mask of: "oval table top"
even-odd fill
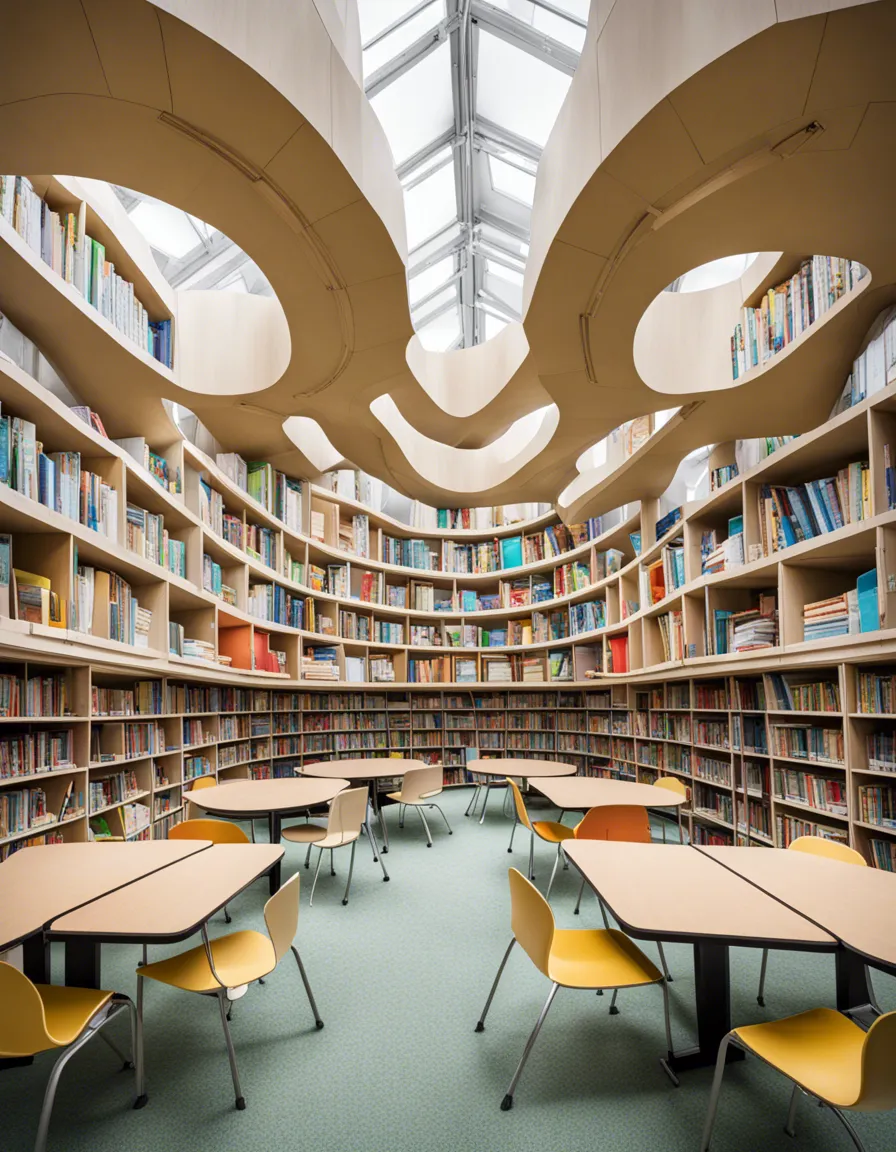
[[[496,758],[470,761],[465,766],[469,772],[479,775],[533,779],[547,777],[559,777],[573,775],[576,771],[576,765],[557,761],[527,758]]]
[[[532,779],[533,787],[560,809],[588,809],[599,806],[624,805],[651,807],[677,807],[686,801],[686,797],[675,792],[649,784],[594,777],[572,777],[563,779],[550,780]]]
[[[402,777],[409,769],[427,767],[423,761],[409,758],[384,758],[353,758],[307,764],[303,767],[302,778],[316,777],[329,779],[339,777],[352,781]]]
[[[312,779],[297,777],[266,780],[239,780],[185,793],[183,797],[213,815],[260,814],[301,810],[328,802],[350,784],[347,778]]]

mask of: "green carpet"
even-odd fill
[[[495,800],[483,826],[462,816],[470,793],[458,789],[446,795],[444,808],[456,832],[451,838],[433,817],[435,845],[429,850],[414,815],[399,833],[394,808],[389,813],[393,845],[386,859],[393,880],[386,885],[366,849],[358,851],[350,905],[341,906],[349,850],[336,853],[336,878],[322,870],[313,908],[308,908],[311,874],[302,868],[302,906],[297,940],[326,1028],[317,1032],[292,958],[235,1005],[232,1028],[248,1109],[236,1113],[216,1003],[149,983],[146,998],[146,1054],[149,1106],[131,1111],[132,1080],[104,1044],[95,1040],[69,1064],[60,1087],[49,1140],[49,1152],[269,1152],[281,1148],[324,1148],[338,1152],[486,1152],[696,1151],[707,1102],[711,1071],[688,1072],[676,1091],[658,1065],[664,1047],[661,996],[655,988],[622,993],[619,1016],[608,1016],[609,997],[560,990],[519,1087],[512,1112],[498,1107],[549,986],[519,949],[514,950],[482,1035],[473,1029],[509,937],[508,865],[524,868],[528,845],[520,833],[512,858],[506,851],[509,826]],[[789,1084],[753,1059],[727,1072],[713,1152],[846,1151],[851,1144],[829,1111],[801,1103],[795,1142],[783,1134]],[[747,1024],[834,1002],[833,958],[796,953],[771,954],[764,1010],[755,1004],[760,952],[744,949],[731,952],[734,1022]],[[0,1151],[25,1152],[31,1148],[51,1058],[45,1054],[30,1067],[0,1073]],[[692,953],[686,946],[668,945],[674,1041],[684,1048],[694,1035]],[[562,873],[551,900],[561,926],[598,926],[599,915],[594,897],[586,895],[581,918],[571,916],[578,884],[574,871]],[[137,948],[105,946],[104,985],[134,994]],[[896,1147],[896,1114],[855,1117],[855,1125],[870,1152]],[[259,883],[232,903],[233,928],[260,927],[267,885]],[[877,973],[875,983],[883,1008],[896,1008],[896,981]],[[536,881],[543,891],[551,866],[550,848],[537,845]],[[284,875],[302,866],[303,852],[287,844]],[[212,925],[212,936],[227,930],[220,916]],[[112,1026],[125,1043],[124,1020]]]

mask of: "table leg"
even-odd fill
[[[51,983],[50,956],[50,946],[41,931],[25,939],[23,943],[23,970],[25,975],[35,983],[44,984]]]
[[[281,838],[281,817],[279,812],[270,812],[269,817],[269,832],[270,844],[279,845]],[[272,895],[279,891],[281,884],[281,859],[278,859],[269,871],[269,890]]]
[[[863,959],[848,949],[840,947],[835,954],[837,1010],[855,1013],[856,1009],[872,1007],[872,997],[868,984],[865,963]],[[871,1019],[877,1014],[872,1012]]]
[[[705,940],[694,943],[695,988],[697,1015],[698,1042],[695,1048],[669,1054],[668,1066],[676,1073],[715,1064],[720,1043],[731,1027],[729,956],[728,946],[714,941]],[[729,1045],[728,1063],[744,1058],[744,1051]]]
[[[94,937],[84,937],[65,940],[65,985],[70,986],[98,989],[102,987],[101,978],[101,945]]]
[[[377,784],[377,780],[372,780],[370,784],[372,803],[374,812],[378,820],[382,836],[383,844],[382,852],[386,854],[389,850],[388,832],[379,802]]]

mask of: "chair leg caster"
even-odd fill
[[[578,908],[574,909],[574,915],[579,915],[580,913]]]
[[[349,902],[348,899],[343,899],[342,901],[342,905],[344,906],[348,905]]]
[[[225,923],[229,924],[232,922],[232,918],[229,913],[225,910]]]
[[[432,847],[432,843],[427,843],[427,848],[431,848]]]
[[[383,878],[383,882],[388,882],[390,879],[390,877],[388,876],[384,876]]]
[[[757,997],[757,1004],[762,1007],[765,1007],[765,1002],[764,997]]]
[[[244,1096],[238,1096],[235,1101],[235,1105],[237,1110],[246,1110],[246,1102]]]
[[[484,1022],[481,1020],[477,1022],[473,1032],[480,1033],[484,1031]]]
[[[384,846],[382,849],[382,854],[387,854],[389,849],[388,850],[388,846]]]
[[[508,854],[512,854],[512,848],[508,848],[507,850]]]
[[[453,830],[450,830],[449,828],[449,835],[453,835]]]
[[[512,1108],[513,1104],[513,1096],[508,1093],[503,1099],[499,1108],[503,1111],[508,1111]]]
[[[266,982],[264,978],[259,978],[257,982],[261,985],[265,985]]]
[[[316,1022],[316,1030],[320,1030],[324,1028],[324,1023],[321,1019],[317,1019]]]
[[[133,1105],[133,1109],[137,1110],[141,1109],[147,1105],[148,1101],[148,1095],[144,1093],[136,1099]]]
[[[603,989],[597,989],[596,991],[596,995],[599,996],[603,996],[604,994]]]
[[[609,1008],[609,1015],[619,1015],[619,1010],[617,1006],[614,1005]]]
[[[135,1066],[132,1061],[127,1060],[122,1063],[121,1071],[130,1071],[134,1070]]]

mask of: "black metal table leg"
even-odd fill
[[[835,952],[837,1010],[854,1012],[855,1010],[871,1006],[872,998],[868,984],[865,963],[861,957],[848,949],[841,947]]]
[[[97,939],[90,937],[66,939],[64,943],[65,955],[65,985],[98,989],[102,987],[101,978],[101,945]]]
[[[696,1048],[669,1054],[668,1066],[676,1073],[715,1064],[721,1041],[731,1028],[729,954],[728,945],[708,940],[694,942],[695,985],[697,1016],[698,1042]],[[728,1052],[728,1062],[744,1059],[744,1051],[730,1046]]]
[[[269,815],[269,837],[271,845],[279,845],[281,838],[281,813],[271,811]],[[281,858],[278,859],[269,871],[269,890],[272,895],[279,891],[281,884]]]
[[[50,944],[40,932],[28,937],[23,941],[23,970],[26,976],[35,983],[43,984],[51,983],[50,956]]]

